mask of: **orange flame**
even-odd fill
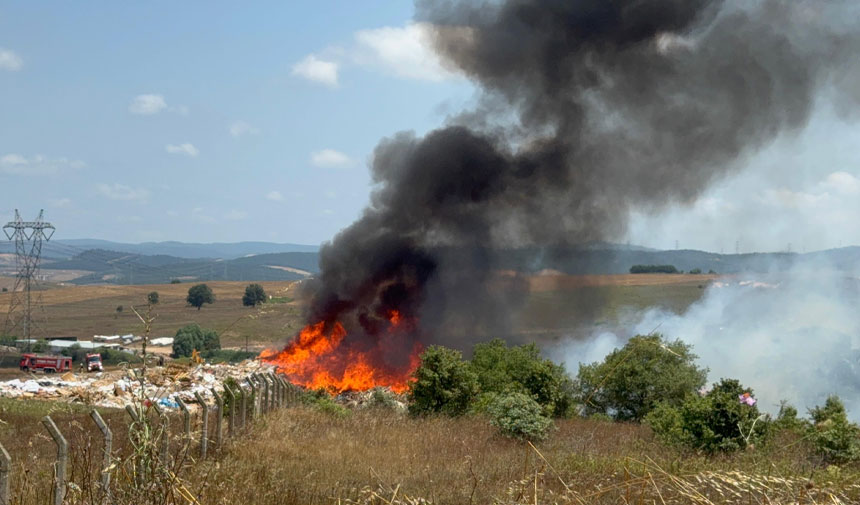
[[[411,374],[419,364],[419,356],[424,347],[417,340],[410,346],[404,340],[415,328],[414,322],[404,317],[394,309],[389,314],[389,325],[383,336],[371,348],[356,348],[344,343],[348,333],[340,322],[327,326],[324,321],[308,325],[282,350],[264,350],[259,357],[264,361],[272,364],[292,382],[310,389],[322,388],[337,393],[347,391],[361,391],[380,386],[387,387],[398,393],[407,391]],[[409,355],[406,363],[396,359],[392,360],[390,355],[400,353],[405,343],[409,348]]]

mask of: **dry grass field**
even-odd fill
[[[89,340],[95,335],[142,333],[142,324],[130,309],[132,305],[145,305],[146,295],[153,291],[159,292],[159,302],[155,309],[158,316],[153,326],[153,336],[173,336],[178,328],[194,322],[217,331],[222,335],[222,345],[226,347],[244,346],[247,338],[252,348],[260,348],[274,342],[285,341],[301,327],[302,307],[294,301],[298,294],[298,286],[291,282],[261,282],[268,295],[282,298],[284,303],[266,304],[260,309],[244,307],[240,301],[248,282],[209,282],[217,301],[198,310],[187,305],[185,298],[191,284],[74,286],[60,286],[47,289],[41,293],[44,306],[44,334],[51,336],[73,336]],[[1,293],[0,298],[0,319],[4,320],[9,306],[10,293]],[[120,306],[124,307],[121,313],[115,309]]]
[[[248,282],[209,282],[217,301],[198,310],[187,305],[185,299],[190,283],[157,285],[53,286],[41,293],[45,309],[45,334],[49,336],[74,336],[88,340],[94,335],[141,333],[141,324],[128,307],[143,304],[147,293],[157,291],[161,299],[155,311],[158,315],[153,327],[153,336],[172,336],[180,326],[194,322],[220,332],[223,347],[244,347],[247,342],[252,350],[288,341],[302,326],[304,305],[299,296],[299,284],[292,282],[261,282],[268,294],[278,298],[280,303],[265,304],[259,309],[244,307],[240,301]],[[716,278],[710,275],[650,274],[629,275],[573,276],[545,272],[539,275],[523,276],[528,290],[523,309],[512,321],[512,330],[510,335],[484,335],[486,339],[502,336],[514,341],[550,342],[563,337],[589,334],[597,326],[611,326],[617,323],[623,312],[657,306],[679,312],[701,297],[704,285]],[[0,319],[5,319],[11,293],[1,293],[0,298]],[[116,312],[118,306],[124,307],[122,312]]]

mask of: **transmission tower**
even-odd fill
[[[15,242],[16,254],[16,280],[11,296],[10,305],[6,320],[4,334],[9,335],[20,335],[29,340],[36,329],[34,313],[43,315],[43,308],[41,302],[41,292],[37,288],[39,277],[39,267],[43,240],[49,241],[55,230],[54,226],[47,222],[43,221],[43,209],[39,214],[35,221],[23,221],[16,208],[14,221],[8,222],[2,229],[9,240]]]

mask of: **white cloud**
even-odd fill
[[[230,126],[229,129],[230,134],[234,137],[239,137],[245,135],[254,135],[259,133],[261,131],[259,129],[242,120],[233,122]]]
[[[65,157],[55,158],[50,158],[41,154],[28,157],[19,154],[11,153],[0,157],[0,172],[9,175],[48,175],[55,174],[70,169],[77,169],[85,167],[85,163],[79,160],[71,160]]]
[[[64,197],[62,198],[50,200],[50,204],[54,207],[60,208],[69,206],[72,202],[69,198]]]
[[[0,70],[16,71],[21,69],[23,65],[23,60],[16,53],[11,50],[0,47]]]
[[[96,188],[99,194],[113,200],[128,201],[138,201],[142,202],[147,200],[149,193],[146,189],[140,188],[134,188],[121,184],[110,184],[101,183],[96,185]]]
[[[311,153],[311,163],[318,167],[344,167],[353,165],[353,160],[345,154],[332,149],[325,149]]]
[[[215,218],[210,215],[201,207],[195,207],[192,211],[191,216],[192,220],[205,223],[214,223],[216,222]]]
[[[266,194],[266,199],[273,201],[283,201],[284,199],[283,195],[278,191],[274,190]]]
[[[196,157],[199,153],[198,149],[190,143],[183,143],[178,145],[168,144],[165,148],[168,153],[175,154],[181,154],[186,155],[192,157]]]
[[[312,81],[318,82],[331,87],[336,87],[338,84],[338,63],[331,61],[322,60],[311,54],[292,66],[292,74],[300,76]]]
[[[243,220],[247,218],[248,214],[247,212],[234,209],[232,209],[224,215],[225,219],[235,221]]]
[[[441,81],[457,75],[444,65],[442,60],[433,49],[432,42],[431,26],[424,23],[411,23],[401,27],[386,27],[358,31],[354,34],[357,46],[354,55],[355,62],[361,65],[376,67],[401,78],[434,81]]]
[[[167,108],[167,104],[163,96],[159,94],[142,94],[135,97],[130,104],[128,109],[132,114],[143,115],[153,115],[158,113]]]
[[[844,171],[840,171],[829,174],[821,183],[822,186],[838,193],[849,195],[853,195],[860,194],[860,179],[853,175]]]

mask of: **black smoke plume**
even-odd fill
[[[487,2],[418,0],[416,20],[430,26],[435,47],[446,63],[478,84],[481,94],[474,108],[448,120],[448,124],[422,137],[404,131],[381,141],[374,153],[371,169],[375,188],[363,216],[321,249],[321,271],[311,305],[309,322],[341,320],[353,341],[372,340],[385,328],[392,309],[419,321],[413,337],[433,341],[504,331],[522,295],[515,282],[498,273],[499,251],[522,248],[534,251],[564,251],[581,244],[622,237],[630,210],[658,211],[668,204],[692,202],[709,184],[741,166],[745,156],[783,134],[802,129],[821,94],[839,95],[836,86],[854,86],[844,72],[857,52],[857,14],[850,2],[809,1],[625,0],[514,0]]]

